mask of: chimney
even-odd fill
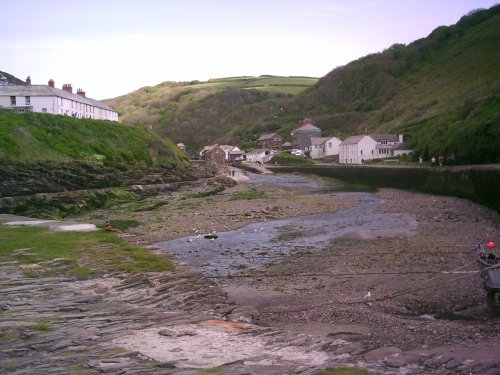
[[[56,87],[55,86],[55,84],[53,80],[54,79],[50,79],[48,82],[48,86],[52,88]]]
[[[29,75],[26,79],[26,84],[27,86],[31,86],[31,79]]]
[[[79,89],[81,88],[77,89],[77,95],[84,97],[86,97],[86,93],[81,89]]]
[[[63,85],[62,89],[67,92],[70,93],[72,93],[72,88],[71,84],[63,84]]]
[[[304,119],[300,122],[301,127],[303,125],[312,124],[312,120],[308,118],[306,118]]]

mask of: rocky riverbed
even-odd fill
[[[196,265],[196,241],[204,241],[227,252],[224,233],[243,228],[251,223],[264,223],[311,214],[344,213],[366,203],[364,195],[331,191],[324,183],[293,176],[294,181],[255,176],[249,181],[243,181],[219,194],[205,197],[187,192],[168,193],[158,197],[164,204],[151,211],[101,210],[80,218],[98,224],[126,218],[140,224],[121,233],[128,241],[150,247],[156,252],[162,253],[161,241],[183,238],[187,250],[176,261],[176,269],[168,272],[131,275],[115,273],[85,280],[75,280],[63,277],[28,278],[16,262],[1,262],[0,369],[4,373],[68,374],[105,373],[150,374],[202,374],[199,369],[205,368],[216,374],[314,374],[327,367],[364,367],[374,374],[500,374],[499,317],[487,308],[472,249],[475,244],[500,239],[500,215],[485,208],[461,199],[387,190],[378,191],[372,199],[377,202],[372,213],[379,221],[385,218],[399,218],[404,227],[363,227],[361,217],[350,224],[328,219],[339,231],[337,235],[309,245],[310,226],[301,228],[301,221],[278,227],[275,234],[259,241],[281,246],[284,251],[256,250],[254,254],[241,252],[227,255],[232,259],[238,255],[248,263],[237,263],[230,273],[220,272],[203,277],[203,263]],[[215,231],[219,235],[212,240],[198,237]],[[250,266],[252,257],[266,259]],[[56,263],[39,267],[64,267]],[[293,251],[286,251],[294,240]]]

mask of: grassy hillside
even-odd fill
[[[18,78],[8,73],[0,71],[0,75],[1,74],[8,79],[6,80],[11,84],[20,85],[24,85],[25,83],[25,82]]]
[[[381,53],[365,57],[333,71],[288,106],[288,113],[300,110],[307,112],[326,133],[346,135],[364,131],[396,132],[407,134],[407,140],[415,146],[418,153],[437,154],[455,153],[462,162],[491,162],[500,161],[500,152],[497,146],[500,136],[500,115],[498,109],[500,89],[500,5],[463,17],[455,26],[437,28],[430,35],[407,46],[395,45]]]
[[[426,157],[455,153],[457,163],[483,163],[500,162],[500,115],[498,109],[500,90],[500,4],[487,10],[476,11],[461,18],[456,25],[439,27],[427,37],[406,45],[396,44],[380,53],[369,55],[335,69],[310,87],[294,96],[289,95],[297,85],[312,84],[312,79],[296,77],[238,77],[205,82],[177,83],[164,83],[157,86],[144,88],[128,95],[106,102],[118,109],[124,120],[132,124],[149,126],[179,142],[183,142],[193,151],[205,144],[216,142],[233,142],[244,148],[255,147],[255,141],[263,132],[279,131],[286,138],[304,117],[309,117],[323,130],[323,134],[344,137],[365,132],[404,133],[407,142],[415,147],[415,157],[422,153]]]
[[[127,95],[104,101],[119,112],[122,121],[137,126],[153,129],[177,142],[183,142],[193,153],[207,143],[217,141],[222,142],[231,139],[230,133],[236,125],[259,121],[263,114],[272,115],[278,111],[280,106],[277,102],[303,91],[318,81],[316,78],[304,77],[288,77],[263,76],[259,77],[236,77],[210,80],[206,82],[195,81],[182,83],[172,82],[165,82],[156,86],[142,88]]]
[[[42,162],[46,161],[57,162],[79,161],[88,163],[93,165],[124,170],[158,167],[186,166],[188,163],[185,155],[167,139],[156,137],[151,133],[115,122],[86,119],[77,119],[70,117],[35,113],[17,114],[0,110],[0,161],[12,161],[24,163]]]

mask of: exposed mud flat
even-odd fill
[[[294,217],[285,219],[260,222],[247,225],[237,230],[218,233],[213,235],[199,234],[174,240],[157,243],[159,248],[197,268],[208,277],[226,276],[237,273],[244,269],[257,269],[268,263],[273,262],[280,256],[285,256],[304,251],[321,251],[333,240],[337,238],[370,239],[400,236],[411,236],[416,234],[417,222],[413,216],[403,213],[381,213],[376,210],[385,201],[375,196],[364,193],[343,193],[346,197],[353,196],[360,202],[358,206],[337,212]]]
[[[333,192],[317,181],[293,175],[291,182],[284,176],[250,177],[251,184],[240,184],[216,196],[182,198],[148,212],[126,212],[127,218],[142,223],[122,234],[131,242],[145,245],[179,238],[177,269],[171,272],[142,274],[132,277],[118,273],[81,281],[64,278],[27,278],[15,263],[1,264],[0,369],[4,373],[92,374],[101,372],[135,374],[197,374],[202,367],[221,375],[250,374],[315,374],[325,367],[344,366],[365,367],[375,374],[494,374],[500,369],[499,318],[487,309],[475,263],[475,253],[470,249],[477,243],[500,239],[499,214],[461,199],[418,194],[388,189],[374,194]],[[254,187],[266,194],[261,199],[234,200],[234,193]],[[206,256],[199,269],[211,277],[206,279],[188,263],[196,265],[200,253]],[[119,213],[98,211],[100,220],[116,219]],[[214,258],[229,258],[210,270],[210,255]],[[214,231],[219,235],[213,241],[196,237]],[[233,246],[242,246],[249,251],[245,254],[234,251]],[[241,241],[243,230],[249,242]],[[254,236],[259,236],[260,241],[250,242]]]
[[[323,195],[354,197],[360,202],[358,206],[329,214],[312,215],[252,224],[234,231],[217,233],[219,237],[212,241],[200,240],[192,236],[180,240],[163,242],[160,246],[214,278],[235,302],[256,307],[266,324],[304,334],[319,334],[325,337],[350,340],[366,348],[395,347],[404,352],[420,351],[421,355],[401,362],[400,367],[425,363],[431,355],[448,355],[438,367],[425,373],[465,373],[478,362],[489,363],[494,369],[500,362],[498,315],[487,307],[475,260],[474,245],[500,238],[499,214],[465,200],[385,189],[375,194],[329,192],[316,181],[306,182],[294,175],[288,182],[284,176],[261,176],[258,181],[275,181],[291,191],[298,178],[298,189],[305,195],[318,191]],[[453,359],[462,361],[457,367]]]

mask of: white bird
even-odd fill
[[[192,238],[191,237],[188,241],[188,242],[192,242]]]
[[[371,293],[369,290],[368,292],[364,297],[365,300],[367,300],[371,299]]]
[[[200,233],[199,235],[198,233],[197,238],[200,239],[201,237]]]

